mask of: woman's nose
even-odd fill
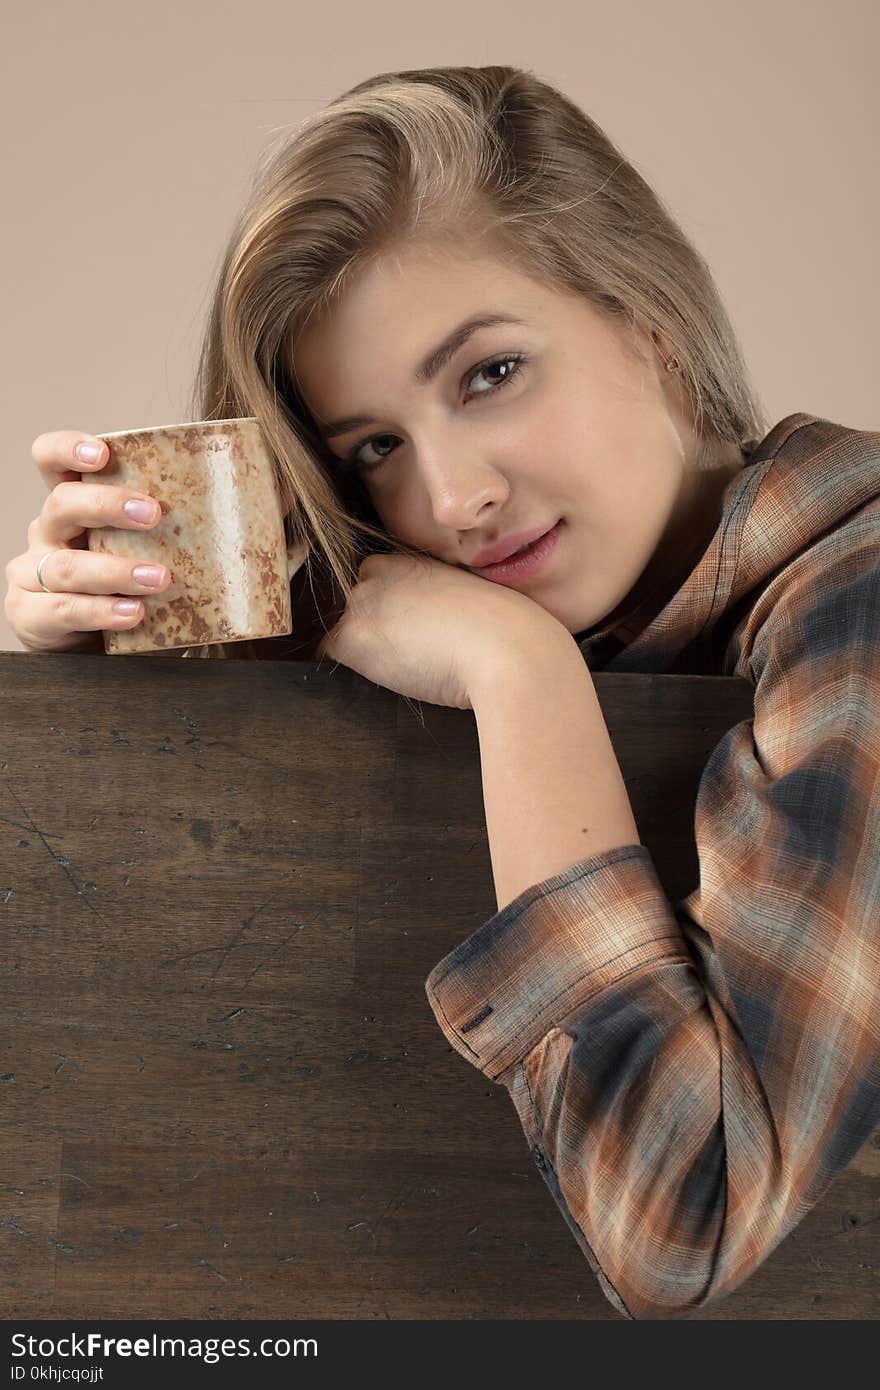
[[[433,515],[439,525],[455,529],[463,529],[474,524],[489,503],[501,504],[507,496],[508,486],[503,474],[497,467],[485,461],[459,458],[454,461],[426,463],[424,475],[430,495]]]

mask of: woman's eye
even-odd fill
[[[464,381],[468,383],[481,374],[490,372],[497,367],[509,368],[501,379],[490,384],[489,388],[471,393],[472,397],[488,396],[493,394],[509,382],[517,375],[526,359],[524,354],[515,354],[504,357],[494,358],[471,369],[464,377]],[[384,440],[392,440],[396,437],[392,435],[379,435],[353,446],[346,461],[360,472],[368,474],[377,471],[389,454],[380,455],[375,461],[363,458],[362,451],[380,444]]]

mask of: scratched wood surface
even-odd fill
[[[424,997],[424,980],[435,963],[496,911],[472,713],[422,705],[421,718],[402,700],[341,667],[301,660],[215,661],[0,652],[0,894],[4,931],[0,1136],[0,1317],[9,1318],[366,1318],[616,1319],[533,1165],[511,1100],[448,1046]],[[599,675],[595,683],[641,830],[670,898],[683,897],[697,881],[692,812],[702,765],[722,734],[752,711],[750,687],[737,679]],[[866,1319],[878,1316],[880,1130],[818,1205],[744,1286],[706,1315],[718,1319]]]

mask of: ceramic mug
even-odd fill
[[[108,444],[109,460],[102,470],[88,475],[89,484],[109,484],[149,495],[160,503],[162,515],[156,526],[144,531],[107,527],[88,531],[88,549],[132,558],[134,562],[161,563],[171,571],[172,582],[156,596],[142,595],[145,617],[130,630],[103,630],[105,653],[136,654],[286,635],[292,632],[289,558],[279,489],[273,459],[257,420],[252,417],[157,426],[95,435]]]

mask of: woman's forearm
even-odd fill
[[[615,847],[640,843],[638,830],[589,671],[571,635],[550,633],[530,651],[516,651],[503,658],[469,692],[479,734],[484,804],[498,909],[502,909],[524,890],[584,858]]]

